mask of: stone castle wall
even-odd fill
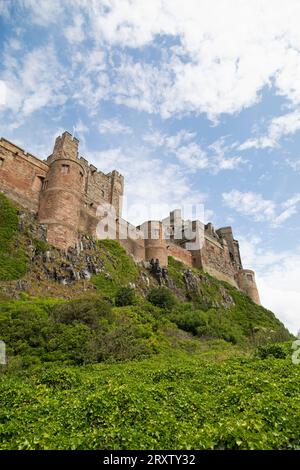
[[[189,266],[201,268],[218,279],[228,282],[245,292],[258,304],[259,298],[253,271],[243,269],[239,249],[238,241],[233,238],[231,227],[225,227],[215,231],[211,223],[204,226],[198,221],[182,221],[180,210],[173,211],[165,221],[149,221],[138,227],[133,226],[121,218],[124,178],[115,170],[106,174],[100,171],[77,153],[79,141],[65,131],[56,141],[53,152],[46,160],[42,161],[3,138],[0,141],[0,190],[24,207],[35,213],[39,223],[46,228],[48,243],[61,249],[78,246],[79,234],[87,234],[97,238],[107,238],[106,234],[97,232],[97,227],[102,215],[97,212],[98,208],[108,203],[115,210],[110,222],[113,232],[127,251],[138,261],[149,261],[157,258],[163,267],[167,266],[169,255]],[[183,232],[183,227],[190,222],[192,229],[201,237],[203,233],[203,244],[192,251],[187,244],[187,240],[176,240],[174,234]],[[168,237],[166,233],[166,220],[169,224]]]
[[[39,199],[43,184],[49,168],[47,164],[15,145],[5,139],[1,138],[0,141],[0,187],[1,191],[5,192],[9,197],[30,210],[37,212],[39,205]]]
[[[121,214],[120,199],[123,193],[123,177],[116,171],[106,174],[100,172],[83,158],[78,155],[78,140],[66,132],[61,136],[57,138],[53,152],[44,162],[3,138],[0,141],[0,190],[25,208],[37,213],[39,222],[47,226],[48,241],[55,246],[63,248],[75,245],[78,238],[78,232],[94,234],[98,221],[96,212],[99,204],[107,203],[113,206],[117,214]]]

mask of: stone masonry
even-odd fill
[[[105,212],[99,212],[99,207],[110,206],[113,210],[113,218],[108,222],[116,227],[116,236],[127,251],[138,261],[146,261],[157,260],[163,268],[167,266],[169,255],[191,267],[198,267],[219,279],[230,283],[247,294],[255,303],[260,304],[254,271],[243,269],[238,241],[234,239],[231,227],[225,227],[215,230],[212,224],[203,225],[200,221],[183,221],[180,210],[173,211],[164,221],[148,221],[136,228],[122,219],[122,199],[124,188],[124,178],[115,170],[107,174],[103,173],[78,154],[79,141],[68,132],[64,132],[61,136],[57,137],[52,154],[43,161],[3,138],[0,139],[0,191],[34,213],[38,222],[45,230],[48,243],[58,249],[77,248],[83,234],[96,238],[101,238],[97,229],[99,221]],[[193,234],[191,240],[177,234],[184,234],[184,229],[188,224]]]

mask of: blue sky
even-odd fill
[[[240,241],[244,266],[255,269],[263,305],[273,310],[295,333],[300,327],[300,229],[299,220],[300,198],[299,182],[300,164],[300,32],[299,26],[300,6],[299,0],[289,0],[288,5],[280,0],[214,0],[0,0],[0,134],[43,159],[51,153],[55,137],[65,129],[73,131],[80,140],[80,152],[104,172],[115,168],[125,175],[126,193],[129,205],[137,201],[148,206],[154,204],[154,217],[164,217],[165,207],[175,208],[187,203],[204,203],[206,221],[211,220],[216,227],[232,225],[235,235]],[[144,221],[137,210],[131,210],[130,221],[136,223]]]

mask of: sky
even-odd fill
[[[125,176],[125,191],[130,222],[137,224],[150,218],[135,205],[137,201],[152,210],[153,218],[165,217],[168,211],[191,203],[205,205],[205,222],[211,221],[216,228],[231,225],[240,245],[244,267],[255,269],[262,304],[272,310],[294,334],[300,329],[300,142],[300,0],[294,0],[83,0],[0,0],[0,134],[44,160],[52,151],[55,137],[67,129],[80,139],[80,153],[104,173],[116,169]]]

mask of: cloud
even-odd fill
[[[6,83],[4,81],[0,81],[0,106],[6,104],[6,93],[7,95],[6,88]]]
[[[63,71],[56,57],[55,49],[51,46],[47,46],[34,49],[26,54],[18,62],[12,57],[6,56],[4,63],[6,70],[4,74],[6,85],[6,96],[5,107],[12,111],[16,117],[15,124],[16,125],[35,111],[50,106],[55,106],[64,104],[67,99]]]
[[[84,20],[83,16],[79,14],[79,15],[74,16],[72,25],[65,28],[64,33],[67,39],[70,43],[80,43],[85,39],[85,35],[83,29]]]
[[[130,67],[122,66],[118,71],[118,86],[115,90],[117,101],[132,107],[150,112],[158,112],[164,117],[192,112],[197,114],[205,113],[214,121],[223,113],[233,114],[256,103],[261,99],[260,92],[266,86],[274,86],[276,92],[286,97],[294,104],[298,103],[300,98],[300,87],[297,80],[300,64],[299,46],[300,36],[297,19],[300,12],[299,1],[289,0],[289,9],[278,0],[272,2],[256,0],[250,2],[230,0],[221,3],[213,0],[187,0],[183,8],[180,0],[155,0],[146,3],[137,1],[109,2],[106,11],[92,7],[88,9],[94,36],[103,40],[117,47],[121,45],[131,48],[139,48],[153,45],[159,36],[173,37],[177,44],[162,53],[162,58],[159,66],[139,61],[137,64],[128,56],[124,56],[124,64],[130,63]],[[219,11],[216,19],[215,11]]]
[[[300,201],[300,193],[298,193],[286,201],[279,205],[277,205],[273,200],[264,199],[262,195],[254,192],[241,192],[237,190],[233,190],[226,193],[222,193],[223,203],[228,207],[237,211],[237,212],[250,218],[256,222],[262,222],[266,221],[270,223],[272,227],[279,227],[284,222],[297,212],[297,205]]]
[[[300,246],[294,250],[284,250],[280,251],[266,250],[265,241],[257,237],[252,238],[240,236],[239,241],[244,266],[253,268],[256,272],[256,279],[262,304],[274,312],[295,335],[300,328],[300,293],[299,289],[300,265]]]
[[[249,139],[239,146],[239,150],[247,150],[251,148],[273,148],[278,146],[281,139],[286,136],[296,133],[300,128],[300,111],[297,110],[278,117],[273,118],[270,123],[268,127],[267,134],[256,138],[251,138]]]
[[[202,148],[199,143],[195,142],[196,133],[183,129],[174,135],[166,135],[157,130],[151,132],[146,134],[142,137],[144,141],[154,148],[163,148],[166,152],[174,155],[178,161],[190,170],[194,172],[200,170],[207,169],[214,174],[224,170],[235,170],[248,161],[239,156],[231,156],[227,155],[233,150],[233,145],[225,145],[225,136],[214,142],[205,149]]]
[[[178,165],[171,163],[167,163],[162,159],[149,155],[146,151],[139,148],[123,149],[118,147],[97,152],[93,152],[86,149],[84,153],[87,158],[103,171],[110,171],[116,167],[125,177],[125,194],[128,204],[128,209],[124,215],[132,223],[137,225],[150,218],[160,219],[166,217],[168,210],[180,207],[184,204],[196,204],[203,203],[207,195],[193,189],[187,177]],[[207,215],[211,215],[210,211]]]
[[[280,0],[225,1],[209,0],[186,0],[182,9],[182,0],[152,0],[148,3],[137,0],[73,0],[71,10],[65,1],[16,0],[11,8],[11,21],[24,18],[23,28],[34,25],[52,30],[54,23],[64,36],[67,44],[59,43],[67,50],[69,67],[65,67],[65,72],[74,85],[69,87],[69,96],[88,108],[92,115],[100,102],[108,97],[115,102],[144,112],[160,114],[164,118],[192,113],[196,115],[204,113],[215,123],[223,113],[234,114],[260,101],[264,87],[273,87],[274,92],[288,99],[292,107],[300,103],[300,86],[298,78],[300,67],[300,34],[298,23],[300,4],[298,0],[289,0],[289,8]],[[83,39],[95,48],[106,52],[104,59],[105,65],[112,73],[90,71],[84,58],[86,50],[81,49]],[[258,145],[264,148],[273,144],[274,139],[270,141],[262,139],[247,142],[248,148]],[[35,108],[39,105],[33,100],[28,109]],[[273,129],[275,140],[279,130]],[[36,95],[37,103],[43,101]]]
[[[114,119],[109,119],[101,121],[99,125],[99,130],[100,134],[130,134],[132,133],[132,129],[128,126],[124,124],[123,124],[116,118],[112,118]]]

